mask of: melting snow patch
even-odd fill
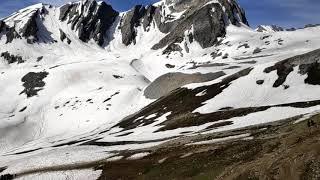
[[[205,90],[201,92],[195,95],[198,97],[203,96],[207,94],[207,90]]]
[[[158,115],[156,114],[152,114],[148,116],[144,119],[148,119],[146,120],[154,118]]]
[[[167,157],[162,159],[161,159],[157,162],[160,164],[164,163],[167,159]]]
[[[116,156],[112,157],[106,160],[109,162],[118,161],[122,159],[124,157],[122,156]]]
[[[98,179],[101,174],[102,171],[100,170],[95,171],[91,169],[87,169],[85,170],[77,170],[63,171],[47,172],[34,174],[23,176],[16,179],[19,180],[31,180],[29,179],[36,180],[50,179],[59,180],[67,180],[65,179],[72,180],[93,180]]]
[[[147,156],[151,153],[147,152],[142,152],[144,153],[138,153],[131,156],[126,159],[131,160],[135,160],[142,159],[142,158]]]
[[[194,154],[192,153],[188,153],[183,155],[179,158],[185,158],[190,156]]]

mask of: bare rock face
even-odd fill
[[[63,5],[60,9],[60,17],[59,15],[60,20],[65,21],[67,20],[70,25],[71,23],[72,30],[78,30],[79,34],[78,35],[80,40],[87,42],[91,39],[95,40],[98,45],[102,46],[105,41],[105,35],[107,31],[112,25],[119,13],[116,11],[109,5],[104,2],[98,3],[94,0],[86,0],[86,1],[70,4]]]
[[[136,31],[135,28],[141,25],[143,26],[144,31],[148,31],[153,19],[155,13],[156,7],[150,5],[150,6],[145,7],[141,5],[137,5],[128,12],[126,13],[122,19],[121,26],[120,25],[122,36],[122,40],[123,44],[128,45],[132,43],[135,44]]]
[[[47,9],[43,6],[36,9],[34,9],[27,14],[22,14],[23,17],[29,17],[27,18],[21,19],[17,18],[10,21],[14,21],[13,25],[7,25],[11,23],[7,23],[3,21],[0,22],[0,31],[2,35],[6,35],[7,39],[6,43],[9,43],[18,38],[20,39],[25,38],[29,44],[31,44],[40,40],[41,38],[40,36],[46,36],[46,34],[39,35],[38,32],[41,27],[44,33],[46,30],[45,26],[42,23],[43,17],[48,13]],[[21,23],[18,25],[16,24]]]
[[[151,49],[178,49],[173,47],[185,47],[187,53],[189,50],[188,43],[198,42],[202,48],[211,47],[217,43],[219,37],[224,37],[226,33],[226,28],[229,24],[238,25],[244,24],[248,25],[244,12],[234,0],[219,0],[215,1],[207,0],[163,0],[155,5],[146,6],[138,5],[133,8],[124,14],[120,21],[120,26],[122,37],[122,43],[126,45],[135,44],[136,42],[137,31],[141,29],[146,33],[152,27],[167,35],[154,45]],[[100,46],[104,46],[107,41],[109,36],[108,31],[115,22],[118,17],[119,13],[110,6],[104,2],[98,2],[95,0],[83,0],[83,1],[66,4],[59,8],[60,12],[58,20],[66,22],[70,25],[71,29],[78,33],[78,36],[81,41],[86,42],[93,40]],[[28,14],[28,18],[17,30],[16,25],[9,27],[2,21],[0,21],[0,31],[7,36],[7,43],[11,42],[14,38],[26,38],[28,43],[41,42],[58,42],[51,38],[51,34],[46,28],[42,22],[44,17],[49,13],[48,6],[43,6],[33,10]],[[68,35],[60,30],[60,41],[67,40],[67,43],[71,43]],[[15,23],[21,20],[14,20]]]
[[[166,0],[165,3],[166,5],[170,6],[171,9],[177,11],[181,11],[187,9],[190,5],[196,1],[197,0]]]
[[[132,43],[136,44],[135,43],[135,39],[136,35],[135,27],[140,25],[140,20],[144,15],[146,11],[144,7],[141,5],[137,5],[127,13],[125,15],[122,21],[121,27],[122,39],[123,44],[128,45]]]
[[[71,42],[70,38],[67,37],[67,35],[63,30],[59,29],[60,35],[60,39],[63,43],[64,40],[67,40],[67,43],[70,44]]]
[[[230,23],[234,25],[238,25],[241,23],[248,25],[248,23],[244,12],[234,0],[229,1],[227,0],[219,0],[219,3],[209,3],[205,0],[188,0],[184,1],[180,0],[169,0],[165,2],[173,12],[180,12],[185,10],[184,14],[180,18],[176,20],[171,20],[169,15],[163,18],[164,13],[163,10],[164,7],[159,7],[156,12],[155,19],[160,30],[164,33],[170,33],[162,39],[159,43],[154,45],[152,49],[159,49],[164,47],[173,43],[179,43],[183,41],[185,37],[185,32],[193,31],[193,34],[188,34],[188,36],[192,36],[194,40],[200,44],[202,48],[210,47],[217,43],[217,37],[223,37],[226,32],[225,30],[227,25]]]
[[[2,32],[2,31],[5,27],[5,23],[1,20],[0,21],[0,32]]]
[[[14,27],[11,27],[7,26],[5,22],[4,21],[0,21],[0,35],[1,33],[0,40],[2,37],[2,35],[5,35],[7,39],[6,42],[7,43],[9,43],[13,41],[13,39],[17,38],[21,38],[21,37],[18,32],[17,33]]]
[[[277,88],[284,84],[289,74],[293,72],[295,67],[298,66],[299,68],[299,73],[302,75],[308,75],[307,79],[305,79],[305,83],[308,84],[315,85],[319,85],[320,83],[320,72],[319,74],[320,66],[319,67],[320,60],[320,49],[319,49],[300,55],[289,58],[279,62],[274,65],[269,67],[264,70],[265,73],[269,73],[273,71],[277,71],[278,79],[274,82],[273,87]]]
[[[0,35],[1,33],[0,40],[2,37],[2,35],[5,35],[7,39],[6,42],[7,43],[9,43],[13,41],[13,39],[17,38],[21,38],[22,37],[18,34],[19,33],[15,31],[14,27],[8,27],[4,21],[0,21]]]
[[[0,57],[4,58],[8,63],[9,64],[15,63],[17,62],[19,64],[25,62],[25,60],[23,60],[22,56],[10,54],[7,50],[6,52],[2,52],[0,55]]]
[[[152,6],[144,7],[140,5],[135,7],[125,14],[122,20],[121,27],[122,37],[124,45],[128,45],[135,42],[136,32],[135,27],[142,25],[145,31],[153,22],[161,32],[167,34],[161,41],[153,46],[152,49],[161,49],[176,43],[180,43],[186,39],[186,32],[188,32],[187,36],[192,37],[192,41],[195,40],[204,48],[210,47],[217,43],[217,37],[224,37],[226,26],[230,24],[237,25],[241,23],[248,25],[248,23],[244,12],[234,0],[219,0],[219,3],[213,3],[208,0],[167,0],[156,7]],[[173,13],[181,13],[181,17],[175,17]]]
[[[66,20],[67,16],[70,11],[70,9],[75,5],[71,4],[67,4],[63,5],[61,8],[60,6],[60,11],[59,20],[63,20],[62,21]]]
[[[27,38],[32,36],[35,37],[37,36],[38,27],[37,24],[37,18],[39,13],[39,9],[38,11],[36,11],[32,14],[28,20],[20,30],[20,33],[23,37]]]
[[[143,19],[143,27],[145,31],[148,31],[148,26],[149,28],[151,24],[153,20],[153,19],[156,9],[156,7],[152,6],[148,6],[146,9]]]

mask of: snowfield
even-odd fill
[[[42,28],[38,32],[41,36],[40,43],[28,44],[25,38],[17,38],[6,44],[7,37],[2,35],[0,41],[0,54],[8,51],[11,55],[23,57],[23,63],[10,63],[2,56],[0,60],[0,166],[5,168],[0,174],[16,174],[19,179],[87,179],[97,179],[101,172],[90,168],[93,163],[103,161],[115,161],[123,158],[136,159],[148,156],[150,152],[142,152],[125,157],[118,153],[124,150],[139,150],[160,145],[173,139],[185,136],[191,136],[201,133],[211,133],[237,129],[319,112],[320,103],[303,107],[292,104],[300,102],[319,102],[320,85],[304,83],[309,73],[301,74],[298,66],[294,67],[281,86],[272,87],[279,77],[276,70],[266,74],[265,69],[289,58],[316,50],[320,48],[320,26],[291,31],[271,32],[257,32],[243,24],[239,27],[231,24],[226,28],[226,37],[221,38],[218,45],[203,49],[198,42],[185,39],[181,44],[182,49],[168,54],[163,53],[164,49],[152,50],[152,46],[160,41],[166,34],[160,32],[154,22],[147,33],[140,25],[137,29],[136,43],[126,46],[122,43],[121,29],[119,30],[121,14],[112,26],[109,41],[102,48],[92,40],[86,43],[79,39],[78,32],[71,29],[70,24],[59,20],[60,8],[39,4],[22,10],[4,19],[7,24],[19,31],[27,21],[31,14],[44,8],[48,11],[42,18]],[[243,115],[236,115],[230,118],[213,120],[209,122],[169,129],[170,122],[183,116],[166,107],[166,103],[171,101],[165,98],[176,91],[167,90],[169,93],[158,99],[150,99],[145,96],[145,89],[158,78],[169,73],[184,73],[193,77],[198,73],[200,77],[207,73],[220,73],[221,76],[199,83],[185,84],[177,78],[173,84],[183,84],[177,88],[192,91],[204,88],[191,97],[200,100],[201,105],[184,113],[200,115],[218,113],[227,109],[235,110],[243,108],[269,107]],[[211,96],[208,88],[224,81],[227,77],[247,69],[252,69],[249,73],[225,84],[221,92]],[[164,102],[160,112],[150,112],[143,114],[148,107]],[[66,33],[71,43],[61,42],[59,29]],[[175,101],[177,109],[188,104],[179,104],[185,97],[179,97]],[[179,19],[184,12],[172,12],[173,19]],[[232,123],[212,129],[208,128],[226,121]],[[155,84],[151,90],[157,92],[158,84]],[[246,134],[235,138],[241,138],[250,136]],[[82,168],[66,171],[76,166]],[[215,143],[216,141],[200,143]],[[130,120],[131,124],[124,124]]]

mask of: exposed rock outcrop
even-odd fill
[[[127,13],[124,16],[122,20],[121,26],[122,40],[123,44],[128,45],[132,43],[136,44],[135,43],[136,32],[135,27],[138,26],[139,26],[140,20],[144,15],[146,11],[145,12],[145,8],[141,5],[137,5]]]
[[[121,25],[122,39],[124,44],[127,45],[135,43],[136,31],[135,27],[142,25],[145,31],[147,31],[149,26],[154,22],[159,30],[163,33],[168,34],[161,41],[153,46],[152,49],[160,49],[175,43],[180,43],[185,39],[186,31],[188,37],[192,37],[192,39],[188,38],[191,43],[195,40],[204,48],[211,47],[217,42],[217,38],[225,35],[226,26],[230,23],[234,25],[238,25],[241,23],[248,25],[248,23],[244,12],[234,0],[230,1],[226,0],[219,0],[219,3],[214,3],[207,0],[167,0],[163,3],[156,6],[149,6],[146,8],[140,5],[136,6],[124,15]],[[181,16],[177,16],[173,14],[181,14]]]
[[[169,4],[169,9],[173,9],[173,12],[185,10],[182,16],[177,19],[173,19],[168,15],[165,14],[165,11],[163,6],[158,7],[156,11],[155,20],[158,27],[160,31],[164,33],[169,33],[161,41],[153,46],[153,49],[159,49],[164,47],[173,43],[181,43],[185,38],[185,32],[190,32],[187,36],[192,35],[193,39],[199,43],[202,48],[210,47],[217,43],[217,38],[225,36],[226,30],[226,26],[230,23],[234,25],[238,25],[241,23],[248,25],[248,23],[244,12],[238,5],[235,1],[219,0],[219,3],[211,3],[205,0],[201,1],[191,0],[186,1],[167,1]],[[174,3],[170,5],[170,3]]]
[[[4,58],[8,63],[9,64],[11,64],[17,62],[18,64],[23,63],[26,61],[24,60],[23,60],[22,56],[10,54],[7,50],[6,52],[2,52],[0,55],[0,57]]]
[[[10,43],[11,42],[15,39],[17,38],[21,38],[21,37],[18,32],[17,33],[14,27],[12,27],[10,28],[6,26],[5,29],[5,33],[7,38],[6,43]]]
[[[71,42],[70,38],[67,37],[67,35],[63,30],[59,29],[60,33],[60,39],[62,42],[66,39],[68,44],[72,43]]]
[[[0,34],[5,27],[5,23],[1,20],[0,21]]]
[[[142,25],[144,30],[144,31],[148,31],[151,24],[153,20],[155,13],[156,7],[152,6],[152,5],[145,7],[141,5],[137,5],[125,14],[122,19],[120,27],[121,29],[122,36],[122,40],[123,44],[128,45],[132,43],[135,44],[136,33],[137,33],[135,28]]]
[[[50,73],[44,71],[42,72],[31,72],[25,75],[21,80],[23,82],[23,86],[26,88],[19,94],[26,94],[28,98],[38,95],[38,92],[42,90],[45,85],[45,82],[43,81],[49,74]]]
[[[7,37],[7,39],[6,43],[10,43],[11,42],[15,39],[21,39],[23,38],[27,40],[27,43],[31,44],[37,42],[48,42],[45,40],[50,40],[51,43],[53,41],[51,37],[50,36],[50,32],[47,31],[46,27],[42,23],[44,16],[48,14],[48,10],[46,9],[44,5],[40,4],[39,5],[38,7],[31,8],[22,12],[17,13],[21,16],[16,16],[10,17],[4,22],[0,22],[0,32]],[[43,30],[41,34],[39,34],[39,29]]]
[[[269,73],[273,71],[277,71],[278,79],[274,82],[273,87],[278,87],[282,85],[286,81],[287,77],[290,73],[294,71],[294,67],[299,66],[299,73],[303,75],[307,74],[309,76],[308,77],[305,81],[305,83],[315,85],[320,84],[320,74],[318,73],[320,69],[319,63],[320,61],[320,49],[318,49],[301,55],[295,56],[279,62],[274,65],[269,67],[264,70],[265,73]]]
[[[188,44],[192,43],[196,41],[204,48],[210,47],[216,44],[219,37],[224,37],[226,33],[226,27],[230,24],[237,25],[244,24],[248,25],[244,12],[234,0],[219,0],[215,1],[205,0],[164,0],[154,5],[146,6],[138,5],[124,14],[120,21],[119,27],[121,30],[123,44],[127,45],[136,43],[137,30],[140,25],[145,32],[150,31],[150,27],[156,27],[161,33],[168,34],[151,48],[154,50],[168,47],[184,42],[180,47],[184,47],[187,53],[189,50]],[[78,38],[84,42],[95,40],[98,45],[103,46],[113,34],[106,34],[110,29],[115,22],[119,14],[109,5],[104,2],[98,2],[95,0],[83,0],[83,1],[66,4],[59,8],[60,12],[58,20],[66,22],[70,25],[71,29],[78,33]],[[42,19],[50,12],[45,8],[49,7],[40,4],[25,15],[29,18],[24,21],[18,26],[22,28],[17,29],[16,22],[21,23],[19,19],[13,19],[10,27],[7,27],[4,22],[0,22],[0,31],[6,31],[7,41],[10,42],[15,38],[26,38],[28,43],[41,42],[57,42],[51,38],[51,32],[47,31],[42,23]],[[69,35],[60,30],[60,41],[66,40],[70,44]],[[44,29],[45,35],[37,35],[38,31]]]
[[[143,27],[145,31],[148,31],[148,26],[149,28],[153,20],[155,13],[156,7],[152,6],[148,6],[146,9],[143,19]]]
[[[306,28],[316,27],[320,26],[320,24],[308,24],[303,27]]]
[[[35,38],[37,38],[37,34],[38,28],[37,23],[37,19],[39,11],[40,10],[38,10],[34,12],[27,21],[22,28],[21,28],[19,33],[23,36],[22,37],[28,38],[32,36]]]
[[[0,40],[2,37],[2,35],[5,35],[7,39],[6,42],[7,43],[9,43],[13,41],[13,39],[17,38],[21,38],[21,36],[16,31],[14,27],[8,27],[4,21],[0,21]]]
[[[163,54],[167,54],[168,55],[172,53],[170,52],[181,52],[183,49],[177,44],[172,44],[168,46],[163,52]]]
[[[95,40],[98,45],[102,46],[105,41],[105,35],[107,31],[112,25],[119,13],[116,11],[109,5],[104,2],[98,3],[94,0],[86,0],[86,1],[63,5],[60,9],[60,17],[59,15],[60,20],[65,21],[67,20],[71,26],[72,30],[78,31],[78,35],[80,40],[87,43],[91,39]]]

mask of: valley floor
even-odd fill
[[[320,178],[320,115],[315,115],[307,120],[300,122],[296,121],[299,117],[243,129],[219,133],[180,138],[152,148],[133,152],[127,151],[122,152],[120,158],[114,156],[114,161],[104,161],[94,162],[87,164],[80,164],[72,166],[61,166],[35,170],[11,176],[3,176],[0,180],[10,179],[14,177],[19,179],[44,176],[44,174],[53,173],[60,173],[93,168],[97,172],[101,172],[99,179],[103,180],[132,179],[236,179],[240,180],[245,179],[302,179],[315,180]],[[132,154],[136,154],[136,158],[127,158],[132,156]],[[140,152],[150,152],[150,154],[144,154]]]

